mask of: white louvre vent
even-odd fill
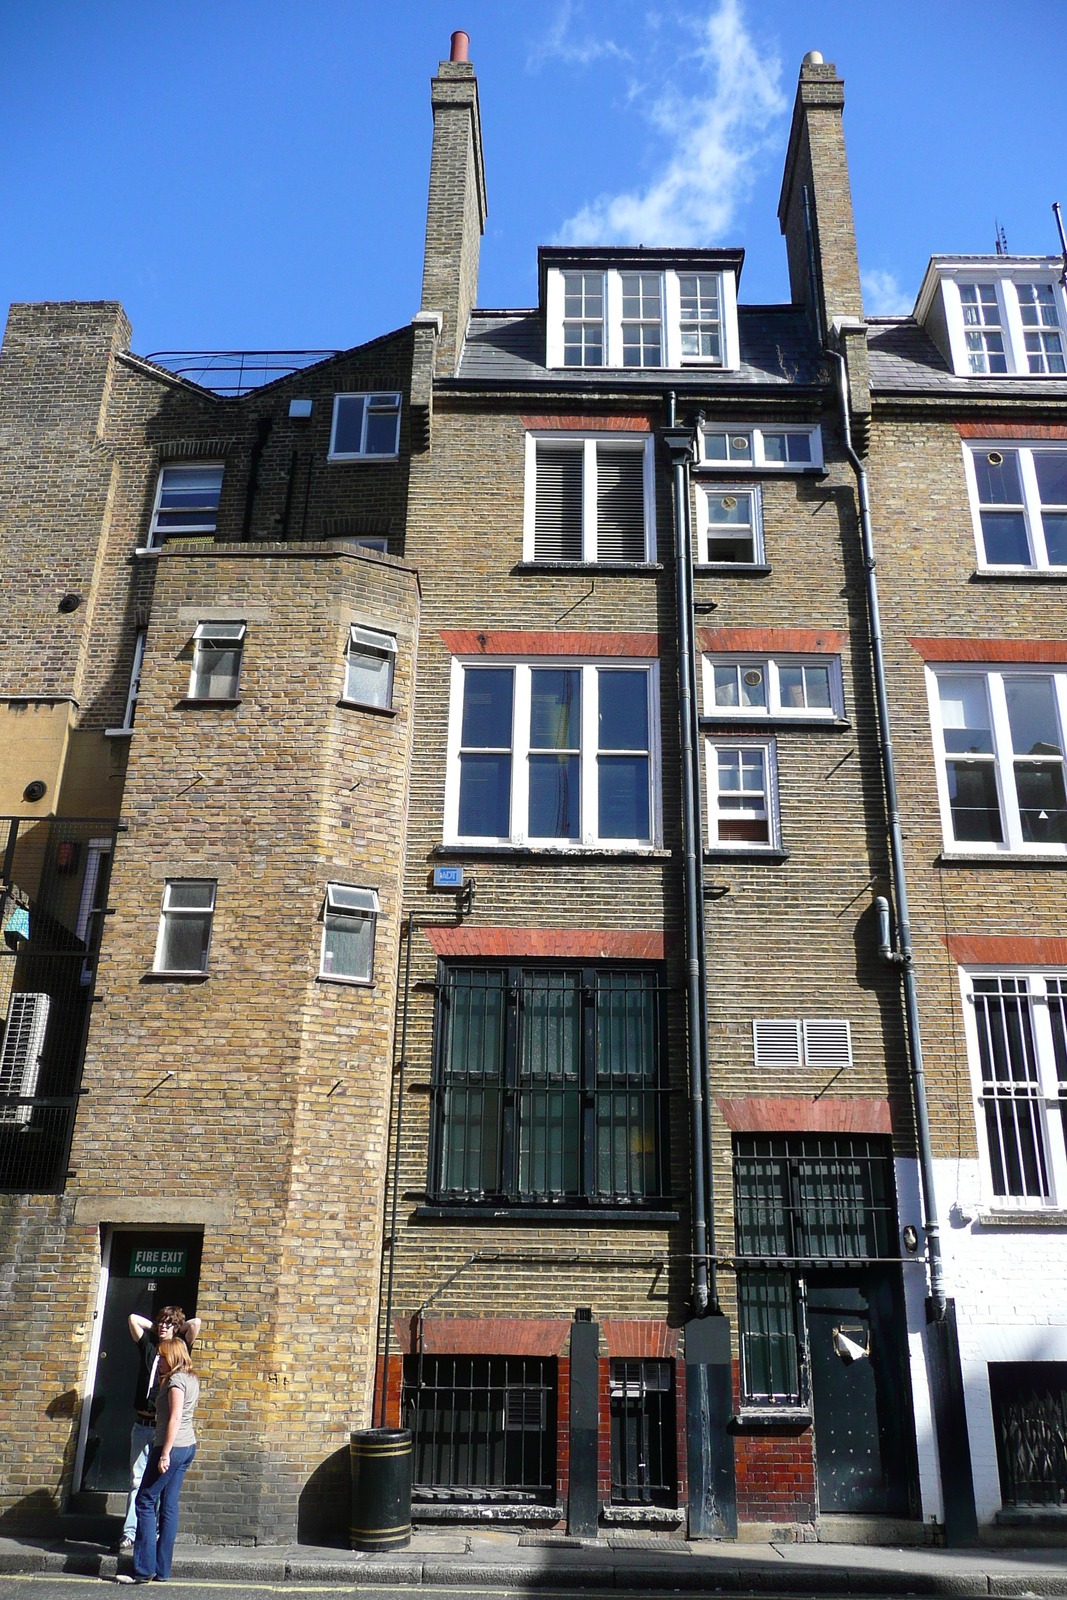
[[[843,1019],[810,1019],[803,1022],[804,1048],[806,1062],[809,1066],[832,1068],[850,1065],[852,1060],[849,1022]]]
[[[645,556],[644,480],[643,452],[597,446],[597,557],[599,561],[642,562]]]
[[[51,997],[44,993],[19,992],[12,994],[0,1058],[0,1094],[29,1098],[35,1094],[40,1068],[40,1059],[45,1040]],[[16,1106],[0,1104],[0,1123],[29,1123],[32,1107]]]
[[[582,561],[582,510],[583,452],[580,448],[539,443],[536,450],[535,560],[555,560]]]
[[[799,1066],[801,1062],[801,1029],[799,1021],[788,1019],[752,1019],[755,1064],[769,1066]]]

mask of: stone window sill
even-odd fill
[[[698,574],[704,574],[735,577],[749,577],[760,578],[770,576],[773,570],[768,563],[723,562],[694,563],[694,571]]]
[[[425,1222],[460,1222],[469,1223],[534,1222],[538,1224],[622,1226],[664,1226],[677,1224],[680,1215],[677,1210],[663,1210],[609,1207],[569,1208],[533,1205],[497,1206],[472,1203],[468,1205],[427,1203],[415,1207],[415,1220]]]
[[[1001,568],[977,568],[971,573],[969,582],[980,582],[1045,583],[1060,584],[1067,582],[1067,568],[1048,569],[1025,567],[1003,567]]]
[[[575,859],[626,860],[668,860],[672,858],[672,851],[660,848],[626,848],[616,849],[600,846],[578,846],[567,849],[557,849],[507,844],[471,845],[457,843],[436,845],[431,853],[436,857],[523,859],[562,862]]]
[[[177,706],[183,709],[210,709],[214,708],[223,709],[237,708],[242,702],[240,697],[231,698],[225,697],[194,697],[186,696],[178,699]]]
[[[804,1431],[812,1426],[812,1414],[809,1408],[801,1406],[753,1406],[740,1408],[733,1420],[733,1431],[745,1432],[761,1429],[783,1428],[792,1431]]]
[[[398,708],[391,706],[387,707],[373,705],[355,700],[342,697],[336,703],[339,707],[357,710],[388,718],[395,717],[398,713]]]
[[[732,736],[757,736],[759,732],[771,728],[778,730],[801,729],[807,732],[818,730],[837,732],[852,731],[852,722],[844,717],[822,717],[800,716],[732,717],[711,713],[702,713],[699,720],[701,728],[712,730],[721,737]]]
[[[952,851],[943,850],[935,859],[935,865],[942,867],[981,867],[1067,870],[1067,855],[1044,855],[1004,852],[995,853]]]
[[[1004,1229],[1067,1229],[1067,1209],[990,1208],[989,1210],[979,1210],[975,1216],[976,1223],[982,1227]]]
[[[132,738],[134,732],[134,728],[109,728],[104,730],[104,738],[115,739]]]
[[[140,981],[144,983],[155,984],[175,983],[182,984],[195,984],[207,982],[211,974],[205,972],[198,973],[188,972],[165,972],[152,970],[143,974]]]
[[[704,861],[727,862],[733,861],[751,864],[760,862],[781,863],[790,858],[790,850],[782,848],[747,848],[730,849],[722,847],[704,849],[703,856]]]
[[[515,576],[550,572],[555,574],[639,576],[662,573],[665,569],[662,562],[573,562],[557,560],[519,561],[510,569]]]

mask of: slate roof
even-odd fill
[[[474,311],[469,322],[460,362],[458,382],[505,387],[526,383],[588,389],[599,382],[613,389],[663,387],[667,380],[675,387],[698,386],[702,392],[741,385],[787,389],[795,385],[815,385],[828,380],[820,375],[820,355],[802,308],[791,306],[738,307],[741,370],[726,372],[708,368],[662,369],[547,369],[544,365],[545,323],[537,311]]]
[[[987,397],[999,399],[1048,398],[1067,400],[1067,383],[1064,379],[1021,377],[995,379],[956,376],[923,327],[910,317],[898,318],[868,318],[869,330],[868,340],[871,386],[876,393],[908,393],[923,392],[946,396],[954,395],[974,400]]]

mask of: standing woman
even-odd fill
[[[156,1400],[156,1428],[154,1442],[136,1499],[137,1529],[133,1559],[135,1583],[169,1580],[178,1522],[178,1506],[181,1484],[197,1449],[192,1419],[201,1387],[192,1367],[188,1347],[182,1338],[173,1338],[159,1340],[160,1382]]]

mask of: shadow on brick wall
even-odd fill
[[[299,1543],[348,1549],[349,1545],[348,1531],[350,1511],[350,1451],[347,1443],[322,1462],[311,1475],[300,1494],[298,1508],[297,1539]]]

